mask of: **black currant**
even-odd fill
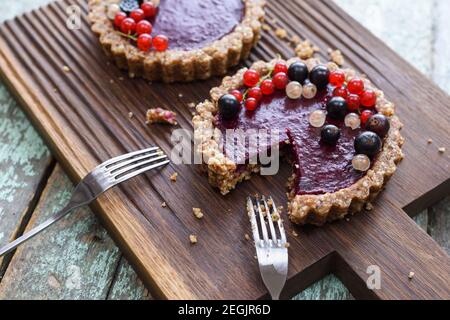
[[[306,79],[308,78],[308,74],[309,74],[308,68],[306,64],[302,62],[296,62],[292,64],[291,64],[288,70],[288,76],[291,81],[296,81],[302,84],[304,84]]]
[[[125,12],[126,14],[130,14],[132,11],[140,8],[140,1],[138,0],[122,0],[119,6],[120,6],[121,11]]]
[[[335,145],[339,139],[341,135],[341,132],[339,128],[333,125],[327,125],[322,128],[321,135],[322,141],[326,143],[331,145]]]
[[[221,115],[222,119],[227,120],[231,120],[237,116],[240,110],[241,105],[237,98],[233,95],[229,94],[225,94],[219,99],[218,103],[220,115]]]
[[[338,120],[343,119],[346,115],[348,108],[348,107],[347,103],[345,99],[341,97],[333,97],[327,104],[327,113],[330,118]]]
[[[326,88],[329,83],[329,76],[330,72],[328,68],[326,66],[322,65],[318,65],[312,69],[309,76],[311,82],[316,85],[319,90],[324,89]]]
[[[371,117],[366,124],[366,130],[371,131],[375,133],[381,138],[383,139],[388,133],[390,129],[390,123],[387,117],[381,114],[376,114]]]
[[[370,131],[368,131],[361,133],[355,140],[355,149],[357,154],[364,154],[370,157],[372,157],[376,155],[381,150],[382,146],[382,142],[380,137],[375,133]]]

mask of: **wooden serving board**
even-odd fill
[[[363,72],[397,104],[399,114],[405,125],[405,159],[370,213],[362,213],[350,219],[318,228],[309,227],[297,228],[288,224],[290,251],[289,277],[284,296],[290,297],[327,274],[335,272],[356,298],[391,299],[450,299],[450,259],[442,249],[409,218],[450,193],[450,159],[448,154],[440,154],[437,147],[449,147],[450,98],[330,1],[303,0],[267,1],[267,23],[273,27],[283,27],[291,34],[309,39],[326,53],[328,47],[341,49],[350,65]],[[220,79],[177,85],[152,84],[140,79],[128,79],[124,73],[108,63],[86,21],[86,2],[63,0],[6,22],[0,28],[0,65],[1,75],[74,181],[78,181],[91,169],[103,161],[117,155],[156,144],[170,154],[172,147],[170,126],[145,126],[145,113],[148,108],[162,106],[179,112],[179,126],[192,130],[190,102],[199,102],[208,97],[209,89],[219,83]],[[243,238],[250,230],[245,210],[245,196],[255,193],[273,195],[277,204],[286,204],[285,185],[291,169],[286,164],[277,177],[255,177],[225,198],[210,187],[204,174],[194,165],[170,166],[159,172],[150,173],[135,179],[101,197],[93,207],[155,297],[173,299],[252,299],[268,297],[258,271],[253,245]],[[294,54],[291,46],[266,31],[247,63],[260,59],[270,60],[277,54],[287,58]],[[83,12],[82,27],[79,31],[66,29],[66,9],[69,4],[80,4]],[[370,291],[367,287],[367,267],[377,265],[381,270],[381,290]],[[202,208],[206,217],[200,222],[192,216],[192,207]],[[193,247],[189,241],[189,234],[198,234],[199,243]],[[175,184],[168,179],[175,171],[180,174]],[[294,229],[299,233],[299,237],[290,236]],[[412,280],[407,277],[411,271],[416,274]],[[161,208],[161,202],[167,202],[168,208]],[[131,120],[127,115],[130,111],[135,115]],[[65,65],[70,67],[70,73],[63,70]],[[432,138],[435,144],[426,143]]]

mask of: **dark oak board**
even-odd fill
[[[297,228],[299,238],[291,237],[289,279],[284,295],[288,298],[332,271],[338,275],[356,298],[393,299],[450,298],[450,259],[440,247],[408,217],[450,193],[450,157],[438,153],[437,146],[449,148],[450,98],[330,1],[303,0],[269,1],[267,12],[267,24],[281,26],[291,33],[310,40],[325,52],[328,47],[341,49],[350,65],[363,72],[397,104],[400,117],[405,124],[405,159],[370,213],[362,213],[347,221],[330,224],[323,228]],[[181,127],[191,129],[191,111],[186,105],[191,102],[199,102],[208,97],[209,88],[219,83],[220,79],[188,84],[167,85],[126,78],[122,72],[107,62],[84,16],[81,30],[70,30],[65,27],[67,4],[80,4],[86,14],[86,2],[63,0],[6,22],[0,28],[0,65],[1,75],[74,181],[78,181],[97,164],[113,156],[155,144],[169,153],[172,147],[171,128],[160,126],[145,127],[145,112],[150,107],[162,106],[179,112]],[[243,238],[250,230],[244,210],[245,198],[249,193],[272,194],[278,204],[286,204],[285,183],[291,171],[286,164],[278,176],[265,178],[257,177],[243,184],[229,196],[223,197],[209,186],[206,178],[196,166],[170,166],[159,173],[151,173],[131,181],[101,197],[93,207],[154,295],[161,298],[189,299],[206,298],[254,299],[266,296],[266,291],[260,279],[252,245]],[[252,54],[249,61],[272,58],[278,53],[285,57],[293,56],[293,48],[266,32],[262,40]],[[382,273],[382,289],[374,291],[367,290],[367,267],[378,265]],[[193,218],[191,207],[201,207],[206,214],[203,222]],[[188,238],[191,233],[199,235],[199,245],[191,246]],[[168,178],[174,171],[179,173],[178,182],[172,183]],[[413,281],[407,278],[411,271],[416,272]],[[70,66],[71,72],[63,72],[64,65]],[[426,144],[429,138],[434,139],[434,146]],[[168,208],[161,208],[161,202],[167,202]],[[136,115],[131,119],[127,118],[130,111]]]

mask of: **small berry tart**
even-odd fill
[[[264,17],[264,0],[89,0],[89,19],[92,24],[92,30],[99,36],[101,44],[106,54],[111,57],[120,68],[128,70],[130,77],[140,76],[152,81],[175,82],[187,82],[224,74],[231,68],[247,57],[260,36],[261,24]]]
[[[198,115],[193,118],[196,142],[213,186],[218,187],[223,194],[227,194],[240,182],[251,177],[252,173],[259,172],[261,166],[250,161],[249,152],[245,151],[246,161],[229,156],[229,147],[225,140],[230,131],[266,130],[278,130],[277,140],[269,145],[257,145],[257,153],[278,146],[293,166],[293,175],[289,182],[289,215],[293,223],[321,225],[360,211],[377,196],[396,169],[403,156],[401,149],[404,141],[400,133],[402,125],[395,113],[394,105],[385,98],[383,92],[375,88],[369,81],[358,76],[354,70],[340,69],[333,63],[322,64],[316,59],[302,60],[295,58],[288,61],[276,60],[269,62],[257,62],[249,69],[243,69],[233,76],[224,78],[221,86],[211,90],[211,99],[197,106]],[[244,148],[249,144],[240,144],[230,146],[235,149]],[[207,129],[214,129],[211,135]]]

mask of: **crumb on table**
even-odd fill
[[[408,276],[408,277],[411,281],[415,276],[415,273],[411,271]]]
[[[249,235],[247,234],[245,234],[244,238],[245,236],[245,240],[250,241],[251,239]]]
[[[441,148],[440,147],[438,151],[440,152],[438,153],[444,154],[446,152],[446,148],[442,147]]]
[[[305,40],[305,41],[300,42],[295,49],[295,52],[298,57],[304,60],[306,60],[313,57],[313,56],[315,52],[319,51],[318,47],[313,46],[309,40]]]
[[[335,63],[339,66],[343,66],[345,62],[344,56],[340,50],[331,50],[330,48],[329,54],[330,60]]]
[[[275,30],[275,34],[278,38],[282,39],[286,39],[288,35],[286,30],[282,28],[278,28]]]
[[[146,117],[148,125],[149,124],[160,123],[164,124],[177,125],[177,121],[176,118],[177,114],[175,112],[159,108],[148,109]]]
[[[196,244],[198,243],[198,239],[196,235],[192,234],[189,236],[190,243],[192,244]]]
[[[173,182],[176,182],[177,181],[178,173],[174,172],[176,173],[174,173],[170,176],[170,180]]]
[[[292,234],[294,237],[299,237],[299,234],[294,230],[293,229]]]
[[[63,66],[63,71],[67,73],[71,71],[71,69],[66,65]]]
[[[193,212],[194,216],[198,219],[202,219],[204,216],[204,215],[201,209],[199,208],[193,208]]]
[[[165,202],[164,201],[161,205],[162,208],[166,208],[167,207],[167,203]]]

